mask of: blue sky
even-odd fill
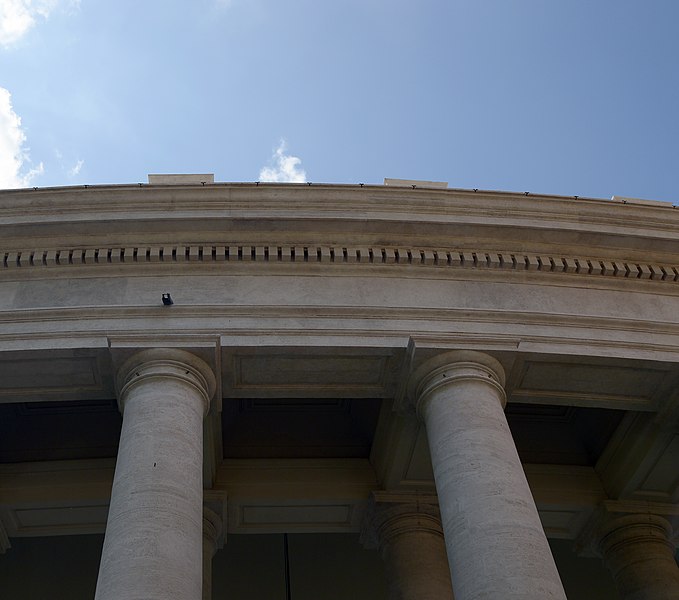
[[[339,183],[381,183],[384,177],[446,181],[453,187],[601,197],[619,195],[679,202],[679,1],[538,0],[412,1],[390,0],[196,0],[190,1],[0,0],[0,187],[144,182],[148,173],[209,172],[219,181],[287,180]]]

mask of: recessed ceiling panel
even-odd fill
[[[225,398],[283,398],[304,397],[323,398],[365,398],[388,397],[393,394],[400,364],[390,352],[360,352],[330,353],[309,348],[268,351],[227,353],[223,359],[223,394]]]
[[[511,402],[643,410],[655,410],[657,406],[657,393],[665,381],[668,374],[666,370],[652,368],[590,364],[585,363],[536,361],[526,360],[513,374],[513,385],[509,386],[509,398]]]
[[[53,350],[31,354],[20,352],[5,358],[0,363],[0,402],[39,402],[49,400],[72,400],[102,398],[110,398],[113,394],[111,378],[107,373],[102,373],[102,366],[107,358],[97,351],[61,350]]]

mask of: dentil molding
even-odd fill
[[[261,265],[279,263],[303,265],[311,263],[326,265],[390,265],[403,268],[424,267],[451,269],[499,270],[527,273],[562,274],[585,276],[592,278],[609,278],[674,283],[679,282],[679,265],[648,263],[623,259],[602,259],[591,256],[574,256],[488,251],[414,247],[330,246],[309,244],[305,245],[183,245],[169,244],[165,245],[117,247],[13,249],[1,251],[2,265],[1,270],[7,272],[21,269],[94,267],[104,267],[108,265],[165,265],[176,264],[196,265],[208,263],[249,263]]]

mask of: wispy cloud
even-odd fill
[[[259,171],[259,181],[264,182],[275,182],[280,183],[284,182],[291,183],[303,183],[307,181],[307,176],[305,171],[301,166],[301,159],[295,156],[286,154],[287,146],[285,140],[281,140],[280,144],[273,154],[271,160],[272,165],[264,167]]]
[[[43,173],[44,169],[42,161],[37,167],[30,168],[31,163],[28,149],[25,145],[26,136],[21,127],[21,118],[14,112],[11,102],[11,93],[0,86],[0,188],[17,188],[29,186],[35,177]]]
[[[37,18],[47,19],[54,10],[58,8],[73,12],[79,8],[81,0],[0,0],[0,45],[8,47],[20,40],[36,23]]]
[[[80,159],[79,159],[72,168],[68,170],[68,173],[69,177],[73,177],[77,176],[80,172],[84,164],[84,160]]]

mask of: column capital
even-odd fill
[[[446,387],[464,382],[475,382],[487,384],[494,389],[503,408],[506,403],[506,397],[504,389],[505,375],[502,365],[490,355],[476,351],[461,350],[442,353],[431,358],[418,367],[410,377],[407,388],[408,401],[415,409],[421,419],[422,404],[432,392],[442,387]]]
[[[158,348],[142,350],[130,357],[120,368],[117,376],[118,404],[122,414],[130,390],[135,387],[150,380],[171,379],[193,388],[198,391],[204,402],[204,415],[208,413],[210,401],[216,391],[216,381],[214,373],[207,363],[195,355],[183,350],[175,349]]]
[[[413,532],[423,532],[432,534],[443,538],[443,532],[440,513],[436,497],[429,494],[376,492],[371,495],[361,537],[365,547],[369,548],[382,547],[389,544],[400,535]]]
[[[4,553],[11,548],[9,537],[1,518],[0,521],[0,554]]]
[[[672,525],[666,518],[648,511],[643,513],[613,514],[605,512],[598,528],[597,549],[612,575],[621,598],[625,600],[676,600],[679,596],[679,569],[675,560],[675,550],[672,538]]]
[[[223,540],[224,525],[222,519],[219,514],[204,503],[203,508],[203,522],[202,561],[203,567],[202,600],[212,600],[212,561],[217,549],[223,547],[224,538]]]
[[[453,596],[437,497],[431,494],[422,494],[415,492],[377,491],[372,493],[363,533],[363,543],[370,548],[378,548],[385,564],[390,600],[452,600]]]
[[[653,534],[649,541],[659,535],[667,538],[673,548],[673,537],[677,534],[672,524],[679,516],[679,506],[674,504],[633,500],[605,500],[596,510],[583,529],[576,544],[579,553],[586,556],[604,556],[604,551],[625,540],[632,541],[635,526],[650,527]]]
[[[214,511],[204,505],[203,512],[203,536],[206,542],[208,542],[213,554],[220,545],[220,540],[222,540],[223,524],[221,517]]]
[[[674,553],[674,545],[671,540],[673,528],[668,520],[658,515],[646,513],[647,514],[629,514],[612,518],[606,521],[600,531],[599,548],[602,555],[606,556],[610,553],[616,551],[618,547],[629,544],[646,543],[659,543],[667,546],[668,550]]]

